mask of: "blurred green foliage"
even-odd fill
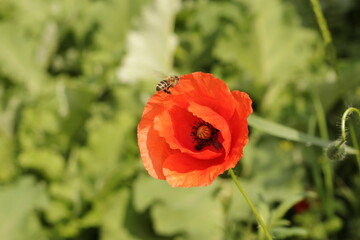
[[[338,123],[347,106],[360,106],[360,31],[355,24],[359,22],[360,6],[358,1],[327,1],[321,2],[337,51],[337,58],[329,59],[309,1],[267,0],[171,0],[107,0],[51,1],[1,0],[0,5],[0,239],[9,240],[36,239],[82,239],[86,240],[139,239],[264,239],[263,233],[259,229],[248,207],[227,175],[220,176],[211,186],[205,188],[173,189],[164,182],[150,178],[142,167],[136,142],[136,127],[147,99],[154,93],[156,84],[162,77],[156,74],[185,74],[197,71],[210,72],[227,82],[231,89],[246,91],[254,101],[254,109],[258,115],[314,136],[335,140],[339,135]],[[359,239],[360,207],[356,196],[360,196],[360,170],[353,155],[349,155],[342,162],[328,161],[322,149],[269,136],[252,127],[250,139],[243,158],[236,169],[242,183],[277,239]],[[350,117],[349,122],[354,130],[349,145],[359,140],[359,121]]]

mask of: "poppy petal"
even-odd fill
[[[235,167],[235,166],[243,156],[243,148],[246,144],[248,141],[248,127],[246,119],[244,119],[242,115],[237,111],[236,111],[230,124],[230,128],[232,133],[232,147],[230,152],[224,164],[228,170],[229,169]]]
[[[237,106],[233,117],[230,123],[230,128],[232,135],[232,147],[228,157],[225,164],[229,168],[233,168],[238,162],[241,158],[243,154],[243,148],[248,141],[248,127],[247,118],[252,111],[252,107],[251,106],[252,102],[247,94],[239,91],[233,91],[232,94],[236,100]]]
[[[149,174],[154,177],[160,179],[165,179],[162,168],[163,162],[166,158],[169,155],[173,152],[163,138],[162,139],[154,129],[153,124],[154,118],[157,114],[163,108],[162,104],[165,96],[161,96],[159,93],[150,98],[145,108],[142,118],[138,126],[137,132],[138,142],[141,158],[144,165]]]
[[[224,171],[221,158],[211,160],[207,161],[196,160],[188,155],[183,153],[177,153],[169,156],[165,161],[163,166],[164,168],[164,173],[169,184],[173,187],[185,187],[202,186],[206,186],[212,183],[216,177]]]
[[[239,111],[240,109],[242,113],[245,118],[246,118],[253,112],[252,107],[252,101],[248,94],[245,93],[240,91],[235,90],[231,92],[232,94],[232,95],[236,101],[237,105],[237,110]]]
[[[231,143],[231,134],[228,125],[227,121],[221,116],[217,113],[208,107],[207,106],[203,106],[193,102],[191,102],[188,108],[190,112],[191,112],[198,117],[205,121],[209,123],[214,127],[219,130],[222,136],[223,140],[222,144],[225,150],[226,154],[229,152]]]
[[[186,109],[188,102],[195,102],[200,105],[207,106],[227,120],[231,118],[235,109],[235,106],[232,95],[230,91],[225,82],[215,77],[211,74],[207,73],[196,72],[188,75],[181,76],[179,84],[175,86],[172,92],[174,96],[174,101],[176,101]]]
[[[200,119],[187,110],[177,106],[173,106],[163,111],[155,117],[154,122],[154,128],[158,131],[160,136],[164,138],[171,148],[179,150],[184,153],[186,153],[195,158],[204,159],[210,159],[218,157],[223,154],[221,152],[207,148],[199,152],[195,150],[194,146],[193,139],[191,135],[192,128],[196,122],[200,120]]]

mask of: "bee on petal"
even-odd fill
[[[176,75],[172,75],[159,82],[156,87],[156,91],[163,91],[168,94],[170,94],[172,93],[168,90],[172,87],[173,87],[178,84],[179,80],[179,77]]]

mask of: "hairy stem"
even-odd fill
[[[233,169],[229,169],[229,172],[235,184],[243,196],[250,207],[256,218],[258,222],[262,228],[268,240],[272,240],[272,238],[267,228],[267,227],[250,199],[247,195],[243,188],[241,186],[234,173]]]

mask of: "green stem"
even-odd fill
[[[344,113],[342,117],[341,126],[342,137],[342,141],[340,142],[344,143],[346,140],[346,130],[345,123],[348,116],[350,114],[353,112],[356,112],[359,116],[360,118],[360,110],[353,107],[351,107],[347,109]]]
[[[328,217],[330,218],[333,216],[334,212],[334,196],[333,177],[333,170],[331,164],[331,163],[328,159],[324,159],[326,160],[322,162],[322,170],[324,174],[324,182],[326,190],[326,195],[328,196],[324,199],[326,204],[326,212]]]
[[[313,161],[312,159],[308,161],[311,166],[310,169],[315,183],[315,187],[317,190],[319,194],[321,199],[325,199],[323,198],[325,197],[323,184],[321,176],[322,176],[320,167],[319,166],[318,161]],[[308,134],[310,136],[314,136],[315,134],[317,122],[317,118],[316,117],[312,115],[309,121]],[[312,151],[312,149],[309,149],[309,151]]]
[[[329,30],[328,29],[327,23],[324,17],[318,0],[311,0],[312,7],[314,12],[316,16],[317,21],[320,28],[321,32],[325,45],[327,45],[331,43],[332,41],[331,35]]]
[[[265,224],[255,207],[250,199],[247,195],[245,191],[244,191],[236,177],[234,172],[233,169],[229,169],[229,172],[234,182],[241,193],[250,207],[256,218],[258,222],[261,226],[265,234],[269,240],[272,240],[272,238]]]
[[[338,79],[340,80],[340,76],[339,71],[337,64],[336,53],[335,46],[334,46],[330,31],[329,30],[327,23],[318,0],[310,0],[312,7],[313,10],[315,14],[317,22],[318,23],[325,47],[326,53],[328,59],[332,65],[336,73]],[[342,87],[339,89],[342,90]]]
[[[334,211],[333,210],[334,189],[333,188],[333,170],[331,165],[331,161],[321,161],[321,166],[324,178],[325,193],[324,200],[327,216],[332,217]],[[325,112],[322,104],[319,98],[316,94],[313,94],[313,96],[314,106],[318,122],[320,133],[321,138],[324,139],[328,140],[329,138],[327,127],[326,118]]]
[[[325,112],[322,104],[319,98],[316,94],[313,94],[313,98],[315,111],[318,121],[319,128],[320,132],[320,135],[322,139],[329,140],[328,132],[327,127]]]
[[[341,124],[341,133],[342,139],[339,144],[344,144],[346,141],[346,125],[345,127],[347,117],[353,112],[356,112],[360,119],[360,110],[356,108],[352,107],[349,107],[344,113],[342,117]],[[350,130],[353,144],[355,148],[356,149],[357,149],[356,157],[360,170],[360,150],[358,142],[354,132],[355,132],[352,126],[352,124]]]
[[[360,153],[359,149],[360,150],[358,141],[356,137],[354,128],[352,124],[350,126],[350,133],[354,147],[354,148],[358,150],[358,154],[357,152],[356,157],[359,169],[360,171]]]

